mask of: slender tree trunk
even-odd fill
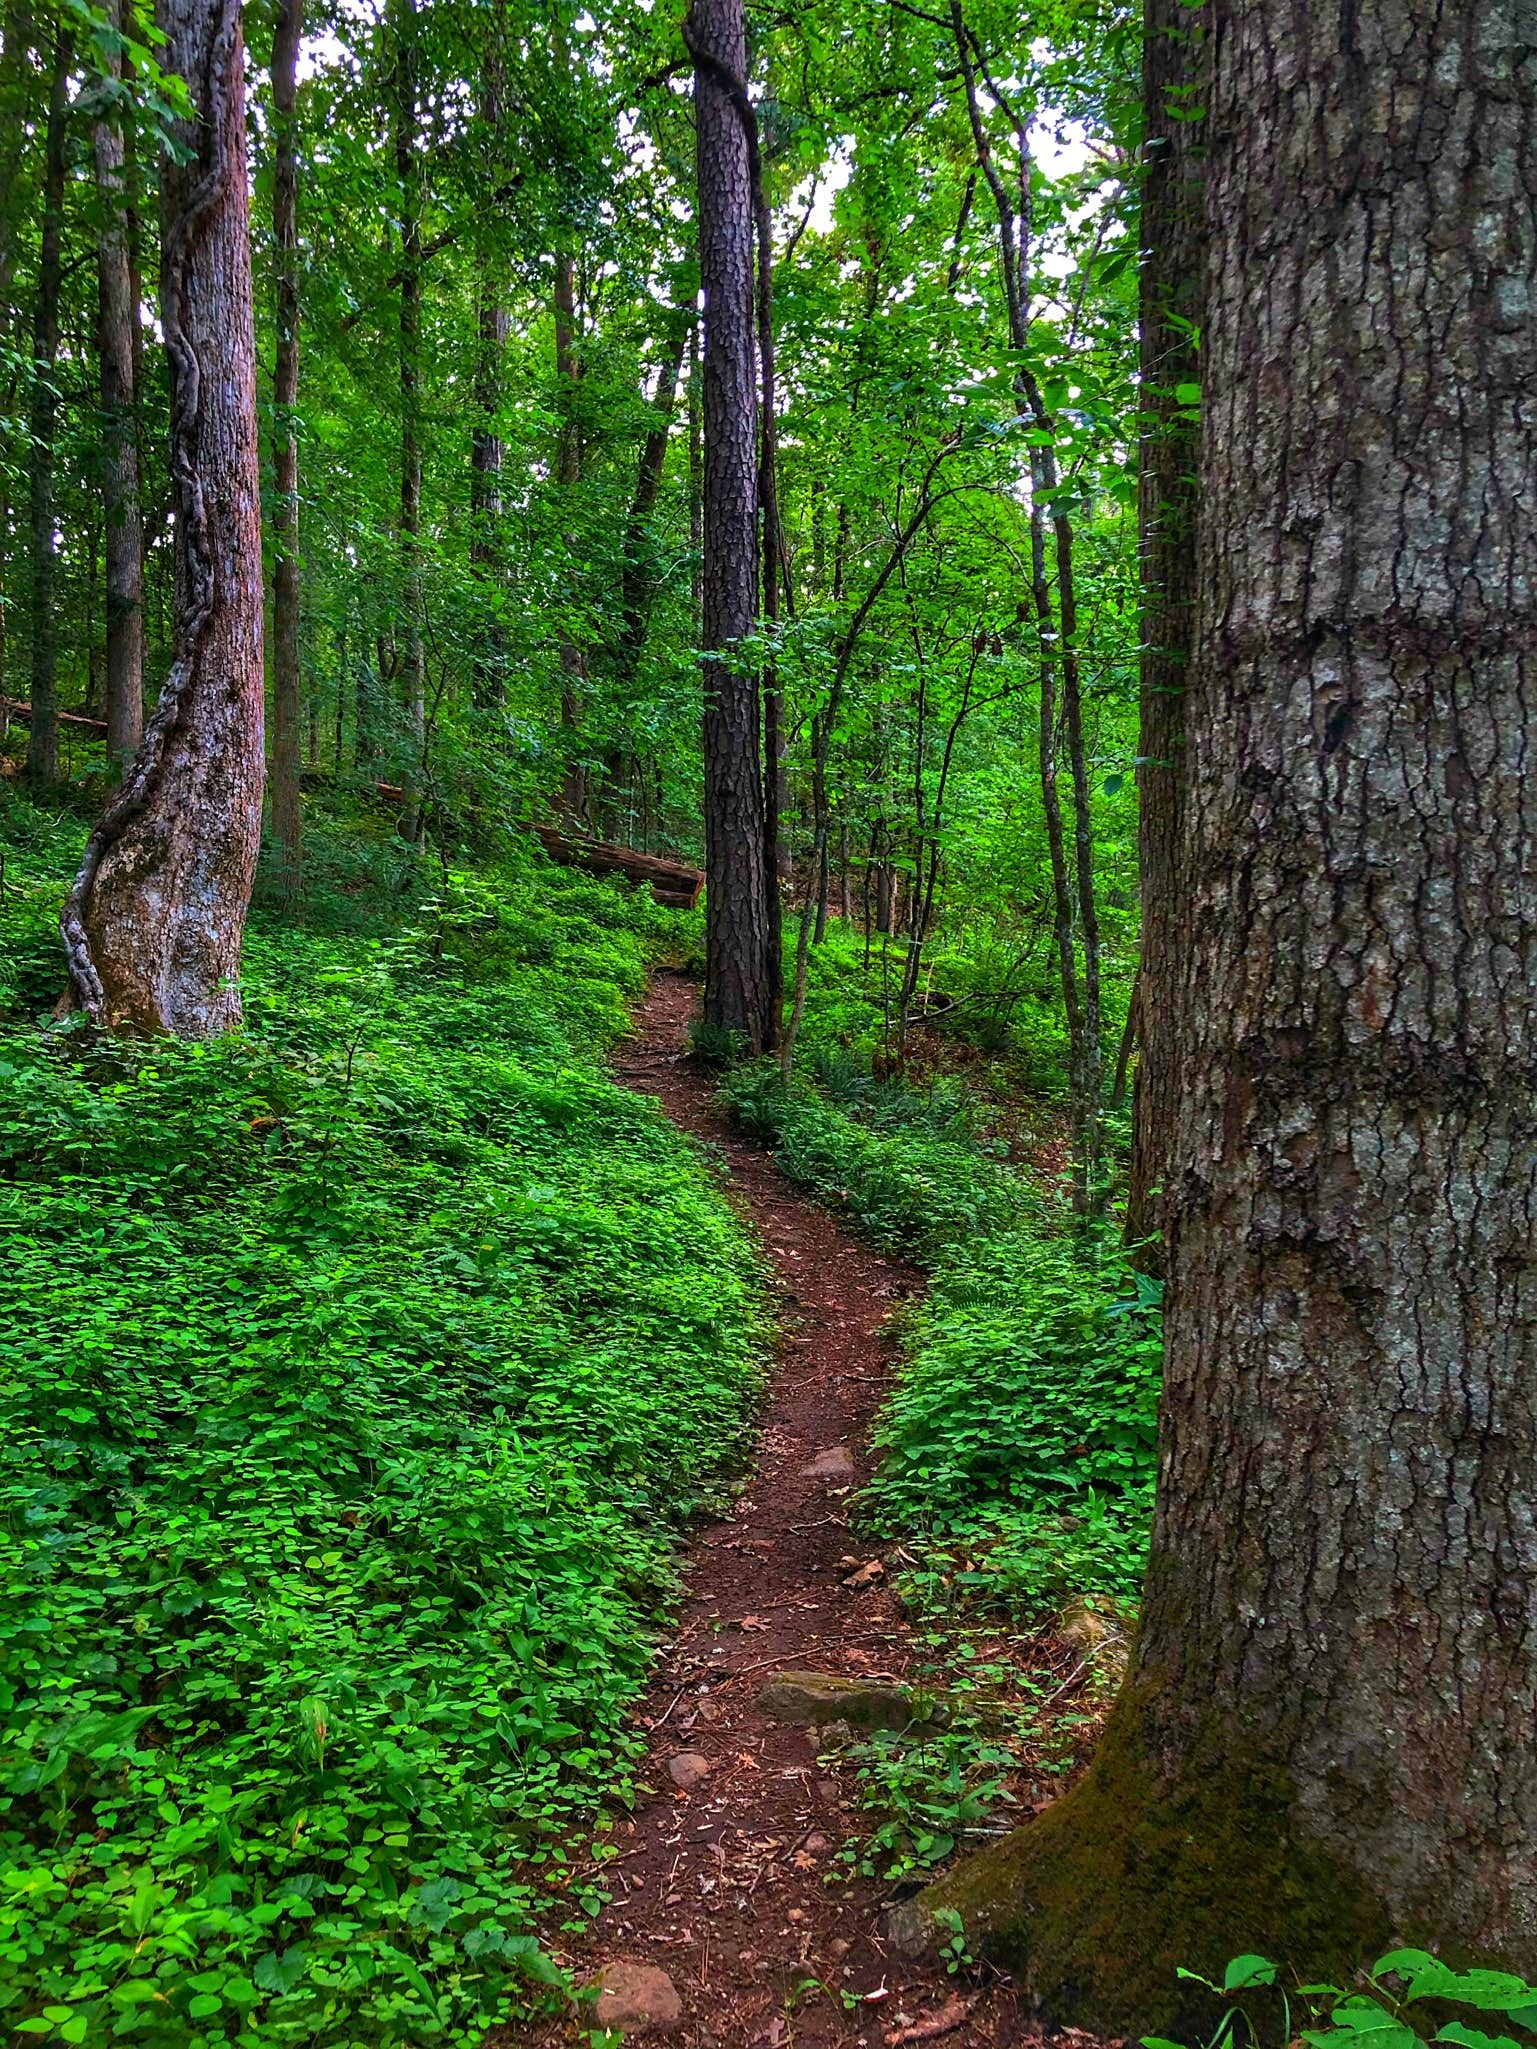
[[[273,698],[271,821],[279,858],[281,892],[287,896],[298,889],[301,870],[301,811],[300,806],[302,694],[300,643],[301,573],[299,532],[297,408],[300,366],[299,343],[300,305],[297,203],[297,62],[302,32],[302,0],[278,0],[271,68],[274,144],[273,226],[275,254],[274,473]]]
[[[702,644],[706,655],[704,736],[707,897],[705,1018],[711,1025],[738,1033],[755,1055],[771,1044],[773,1030],[759,703],[755,678],[734,668],[735,651],[753,632],[757,614],[757,517],[754,277],[754,228],[747,134],[733,97],[747,63],[742,0],[694,0],[687,31],[695,62],[700,265],[704,296],[703,407],[704,426]]]
[[[1537,540],[1526,492],[1537,456],[1527,310],[1537,298],[1537,143],[1525,9],[1515,0],[1366,0],[1354,7],[1254,0],[1218,10],[1211,63],[1197,620],[1186,732],[1178,1129],[1166,1186],[1168,1315],[1157,1516],[1137,1656],[1089,1777],[1041,1818],[945,1882],[904,1923],[954,1902],[972,1935],[1021,1960],[1049,2009],[1117,2035],[1164,2023],[1178,2003],[1176,1964],[1209,1973],[1239,1948],[1335,1981],[1392,1937],[1528,1973],[1537,1950],[1537,1482],[1537,1103],[1530,1066],[1537,1033],[1537,800]]]
[[[44,786],[59,778],[57,591],[57,555],[54,492],[58,398],[56,382],[60,318],[59,306],[69,69],[73,52],[73,32],[61,22],[56,25],[45,135],[41,248],[34,311],[29,485],[30,525],[31,713],[26,767],[29,780]]]
[[[238,1022],[241,943],[260,841],[263,773],[263,608],[254,340],[240,11],[236,0],[162,0],[163,62],[189,81],[198,117],[181,128],[185,159],[162,164],[162,323],[171,381],[171,472],[175,491],[175,658],[144,741],[90,840],[61,922],[74,999],[99,1023],[203,1038]]]
[[[14,302],[16,244],[17,240],[16,187],[27,132],[32,69],[30,53],[31,15],[28,0],[13,0],[5,16],[4,46],[0,54],[0,349],[9,346],[15,334],[17,309]],[[14,451],[7,445],[0,449],[0,696],[6,694],[10,615],[13,599],[10,484]],[[5,731],[4,716],[0,713],[0,735]]]
[[[124,133],[119,113],[96,121],[93,137],[97,179],[105,214],[98,254],[98,339],[104,439],[103,499],[105,570],[106,716],[108,759],[122,766],[136,754],[143,732],[143,542],[137,422],[136,331],[140,318],[129,252]],[[114,75],[121,76],[122,58],[108,59]]]
[[[573,492],[582,479],[582,439],[578,406],[580,370],[576,347],[577,319],[574,260],[565,250],[556,256],[554,303],[557,402],[561,417],[557,447],[556,482],[562,498],[563,516],[569,517]],[[588,775],[581,761],[583,703],[586,684],[586,660],[582,649],[570,632],[562,631],[559,648],[561,683],[560,718],[569,758],[562,790],[562,807],[577,823],[587,823],[589,808]]]
[[[511,320],[493,287],[488,264],[483,260],[477,316],[478,346],[475,383],[476,422],[471,446],[471,569],[489,586],[494,586],[499,575],[504,445],[498,426],[502,403],[503,368]],[[482,706],[500,705],[505,695],[505,649],[501,632],[493,627],[476,662],[474,698]]]
[[[636,482],[626,527],[619,599],[620,625],[615,667],[616,697],[621,704],[626,701],[635,681],[646,640],[657,581],[649,525],[659,496],[676,397],[692,323],[685,315],[677,316],[666,357],[659,372],[651,409],[657,417],[643,444],[637,466]]]
[[[1178,1102],[1175,1026],[1179,939],[1188,926],[1179,896],[1177,862],[1183,815],[1184,698],[1193,624],[1198,415],[1178,399],[1179,387],[1199,384],[1198,336],[1201,317],[1201,192],[1207,11],[1184,0],[1145,0],[1144,159],[1142,192],[1140,517],[1142,585],[1139,782],[1140,955],[1136,1017],[1140,1051],[1134,1092],[1134,1138],[1125,1232],[1140,1265],[1159,1273],[1163,1267],[1158,1196],[1169,1162]]]
[[[394,0],[395,74],[393,102],[394,150],[401,209],[401,246],[398,368],[401,412],[400,539],[403,582],[404,637],[401,661],[410,754],[409,772],[403,777],[404,803],[399,829],[402,838],[419,844],[425,825],[421,772],[426,748],[426,693],[421,550],[422,461],[420,407],[421,200],[417,99],[418,33],[415,0]]]

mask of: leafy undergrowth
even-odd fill
[[[757,1278],[750,1247],[697,1151],[598,1064],[675,913],[527,857],[521,873],[424,877],[381,841],[372,870],[331,874],[302,928],[261,921],[248,940],[245,1032],[212,1046],[102,1044],[35,1019],[59,982],[53,914],[78,834],[11,799],[0,920],[0,1207],[7,1247],[0,1273],[0,1491],[0,2015],[10,2029],[69,2042],[377,2044],[467,2041],[535,1998],[551,1971],[528,1931],[553,1898],[575,1916],[599,1903],[568,1878],[606,1803],[625,1802],[636,1745],[624,1722],[674,1581],[672,1534],[733,1458],[756,1386]]]
[[[892,1547],[901,1593],[928,1661],[921,1680],[949,1700],[950,1722],[914,1739],[880,1734],[860,1746],[860,1767],[878,1825],[856,1859],[886,1877],[903,1878],[1002,1826],[1007,1811],[1050,1798],[1085,1759],[1124,1660],[1127,1629],[1143,1573],[1151,1511],[1161,1357],[1158,1290],[1130,1272],[1111,1233],[1086,1239],[1070,1230],[1058,1197],[1027,1170],[1009,1164],[976,1121],[966,1094],[951,1083],[915,1089],[874,1077],[855,1047],[812,1040],[800,1079],[786,1092],[770,1062],[733,1070],[723,1090],[742,1126],[770,1145],[788,1174],[852,1216],[877,1243],[930,1269],[928,1298],[902,1321],[903,1363],[875,1439],[884,1461],[861,1507],[868,1529]]]

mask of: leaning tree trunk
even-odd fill
[[[31,709],[26,769],[29,779],[41,785],[55,783],[59,775],[58,702],[57,550],[54,497],[55,445],[58,411],[56,367],[59,346],[61,257],[69,73],[73,49],[73,32],[61,23],[55,27],[53,63],[45,131],[43,199],[40,256],[34,311],[29,470],[30,541]]]
[[[1201,189],[1206,9],[1183,0],[1146,0],[1144,31],[1144,160],[1141,207],[1141,433],[1139,459],[1142,608],[1138,787],[1141,936],[1134,1024],[1141,1051],[1135,1091],[1133,1152],[1125,1232],[1138,1264],[1151,1272],[1163,1269],[1158,1195],[1168,1167],[1178,1102],[1174,1021],[1178,983],[1177,944],[1185,928],[1177,868],[1183,809],[1184,700],[1193,626],[1198,415],[1179,390],[1199,384],[1198,339],[1201,310]]]
[[[686,33],[695,61],[699,246],[704,305],[703,394],[704,433],[702,611],[707,902],[705,1018],[708,1024],[738,1034],[755,1055],[773,1044],[773,1028],[758,687],[754,676],[735,668],[736,652],[756,624],[757,584],[754,226],[747,132],[734,100],[742,91],[747,56],[742,0],[694,0]]]
[[[297,201],[297,61],[302,34],[302,0],[279,0],[271,64],[274,141],[273,223],[275,254],[274,462],[273,709],[271,817],[284,895],[297,890],[301,869],[301,811],[300,804],[302,697],[300,642],[301,570],[299,551],[298,452],[297,422],[300,306]]]
[[[98,337],[104,444],[103,489],[106,617],[106,710],[108,755],[117,764],[127,764],[137,751],[143,733],[143,538],[138,449],[135,333],[140,319],[129,246],[125,139],[121,113],[113,111],[95,123],[94,140],[97,180],[106,213],[98,254]],[[115,75],[122,75],[122,58],[109,59]]]
[[[1531,1223],[1537,1208],[1537,784],[1537,539],[1527,495],[1535,459],[1529,310],[1537,298],[1537,135],[1526,0],[1229,1],[1216,9],[1205,210],[1209,242],[1196,636],[1188,721],[1179,1119],[1169,1187],[1167,1358],[1157,1514],[1138,1654],[1089,1777],[1042,1818],[938,1888],[908,1924],[946,1902],[1026,1968],[1047,2006],[1122,2034],[1169,2013],[1177,1963],[1208,1972],[1242,1948],[1330,1977],[1391,1936],[1531,1972],[1537,1945],[1537,1290]]]
[[[74,999],[96,1022],[202,1038],[238,1022],[241,943],[260,841],[263,770],[262,583],[254,343],[240,12],[235,0],[163,0],[164,63],[187,79],[198,118],[181,125],[185,159],[162,165],[162,323],[171,381],[170,466],[174,489],[176,578],[174,660],[141,748],[90,840],[61,921]]]

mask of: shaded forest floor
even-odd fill
[[[666,1972],[682,2006],[666,2034],[694,2049],[775,2049],[782,2044],[885,2044],[946,2038],[976,2044],[1019,2042],[1025,2030],[1019,1998],[1004,1980],[973,1984],[887,1954],[879,1930],[890,1888],[849,1875],[837,1852],[862,1825],[852,1791],[814,1729],[773,1720],[759,1703],[764,1682],[779,1671],[813,1671],[866,1682],[903,1682],[916,1665],[915,1645],[878,1560],[850,1528],[850,1500],[870,1471],[865,1441],[889,1378],[895,1348],[886,1327],[894,1309],[920,1286],[916,1271],[863,1245],[789,1183],[766,1153],[732,1135],[710,1080],[686,1057],[695,987],[679,975],[656,977],[617,1072],[633,1088],[658,1097],[673,1121],[717,1149],[770,1259],[780,1335],[763,1417],[758,1459],[732,1515],[699,1531],[674,1642],[658,1668],[640,1716],[650,1733],[649,1797],[615,1835],[619,1853],[602,1871],[612,1899],[569,1962],[579,1980],[621,1960]]]

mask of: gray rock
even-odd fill
[[[682,1789],[691,1790],[704,1782],[710,1774],[712,1767],[709,1758],[700,1752],[686,1751],[675,1755],[667,1760],[667,1770],[674,1783]]]
[[[855,1477],[855,1466],[851,1454],[845,1447],[835,1446],[821,1453],[809,1464],[802,1469],[802,1476],[832,1481],[851,1482]]]
[[[682,2003],[670,1977],[658,1968],[635,1959],[616,1959],[602,1966],[595,1980],[597,1995],[592,2014],[597,2026],[609,2030],[623,2029],[627,2034],[664,2033],[676,2027],[682,2020]]]
[[[858,1729],[904,1730],[915,1719],[911,1696],[903,1688],[889,1684],[815,1672],[787,1671],[771,1675],[758,1696],[758,1707],[774,1721],[799,1726],[823,1725],[841,1720]]]

